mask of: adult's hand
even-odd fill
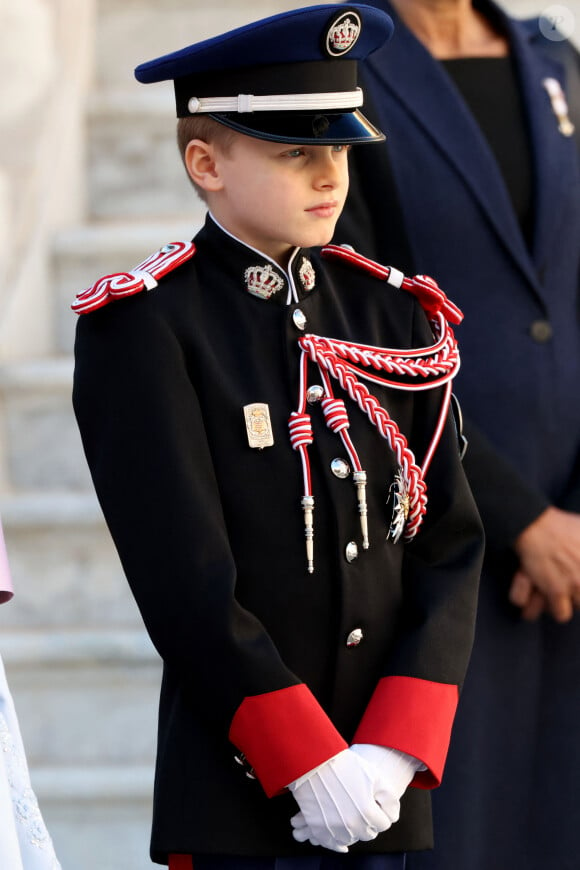
[[[510,601],[523,609],[522,615],[529,619],[537,618],[541,611],[539,596],[543,596],[547,610],[557,622],[567,622],[572,618],[575,608],[580,606],[580,515],[550,506],[516,538],[514,548],[520,559],[520,567],[514,578],[510,592]]]
[[[531,579],[519,569],[513,578],[509,593],[509,599],[511,603],[520,608],[522,618],[527,621],[534,621],[538,619],[540,615],[548,610],[547,600],[544,596],[534,585]]]

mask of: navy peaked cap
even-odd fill
[[[250,136],[282,142],[330,144],[379,141],[385,137],[358,110],[363,101],[362,91],[357,85],[357,63],[382,46],[393,35],[392,19],[380,9],[364,5],[324,4],[292,10],[260,20],[139,65],[135,71],[136,79],[144,84],[173,79],[178,118],[207,114],[221,123]]]

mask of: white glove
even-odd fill
[[[414,757],[394,749],[372,744],[354,744],[351,748],[353,752],[373,766],[378,774],[378,783],[374,793],[374,798],[393,823],[398,820],[400,813],[400,800],[405,791],[419,769],[425,769],[424,764]]]
[[[346,749],[292,783],[288,786],[299,806],[301,811],[291,819],[294,839],[301,843],[308,840],[314,845],[319,845],[337,852],[347,852],[349,846],[358,841],[373,840],[379,832],[387,830],[394,820],[379,806],[374,796],[376,790],[381,788],[377,770],[359,754],[350,749]]]

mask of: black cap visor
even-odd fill
[[[302,112],[291,111],[240,113],[210,113],[210,117],[222,124],[245,135],[269,141],[292,144],[313,144],[324,145],[347,144],[360,144],[384,141],[385,135],[370,123],[359,110],[337,113],[329,112]]]

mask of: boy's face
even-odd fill
[[[348,191],[348,169],[347,160],[349,145],[292,145],[269,142],[238,134],[230,150],[216,152],[216,170],[219,174],[221,188],[208,196],[210,209],[225,228],[247,244],[256,248],[285,267],[292,247],[307,247],[324,245],[330,241]]]

